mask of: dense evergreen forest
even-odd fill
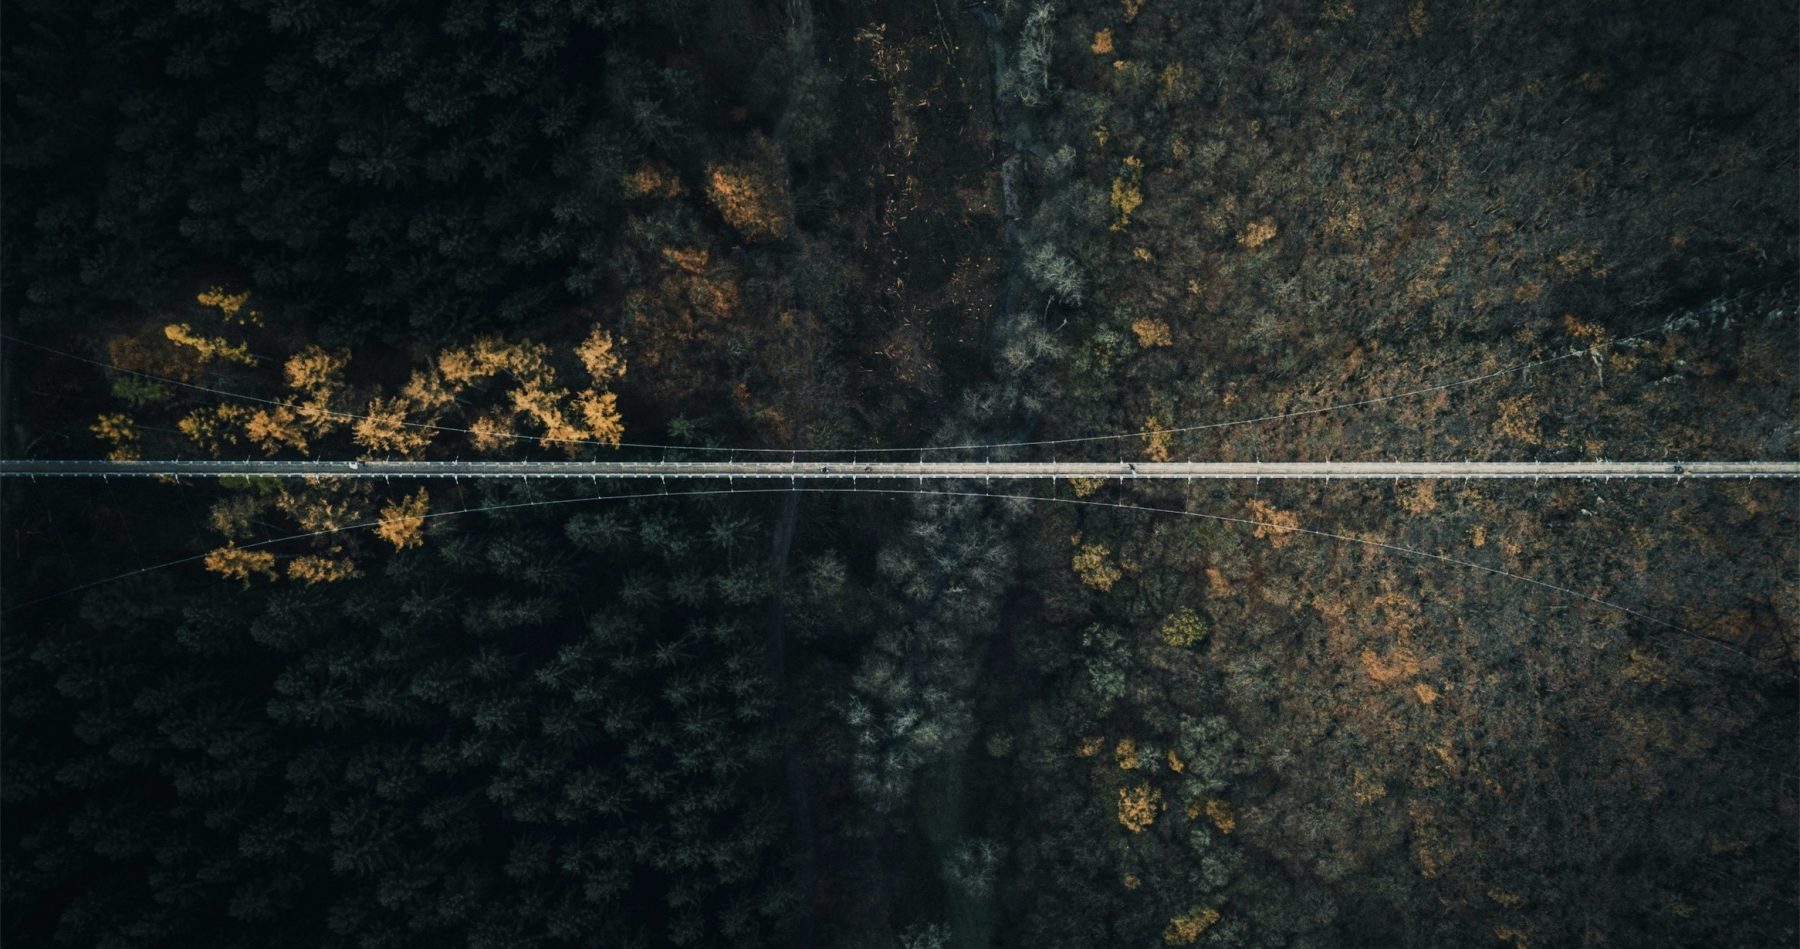
[[[1784,481],[869,485],[838,493],[759,486],[233,480],[0,481],[0,941],[17,946],[1217,946],[1784,946],[1800,938],[1800,488]],[[1800,29],[1792,3],[1395,1],[961,0],[827,4],[824,0],[17,0],[0,7],[0,447],[7,458],[724,458],[734,451],[906,450],[896,457],[1128,460],[1792,459],[1799,456]]]

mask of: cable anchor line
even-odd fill
[[[1613,610],[1758,663],[1779,667],[1793,677],[1787,667],[1747,653],[1727,642],[1606,599],[1565,586],[1448,555],[1355,535],[1240,517],[1114,501],[1099,501],[973,491],[893,489],[795,488],[705,489],[676,492],[656,492],[578,497],[499,504],[425,513],[421,520],[432,520],[465,514],[621,500],[762,493],[848,493],[905,496],[962,497],[1030,501],[1089,507],[1105,507],[1202,519],[1222,523],[1261,528],[1370,547],[1377,550],[1468,569],[1516,581]],[[9,607],[2,612],[10,613],[60,597],[133,576],[203,560],[207,554],[195,554],[89,582]],[[243,545],[243,550],[381,526],[380,519],[360,523],[267,539]]]

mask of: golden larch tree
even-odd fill
[[[279,485],[275,499],[276,506],[309,533],[340,531],[366,521],[368,516],[368,494],[372,490],[369,481],[359,479],[327,478],[309,477],[297,482],[285,480]]]
[[[485,454],[498,452],[517,444],[518,440],[512,436],[510,430],[511,420],[507,414],[500,412],[491,412],[476,419],[468,425],[471,442],[477,451]]]
[[[360,576],[360,572],[353,562],[341,556],[304,555],[288,561],[286,570],[289,578],[310,585],[335,582]]]
[[[238,444],[240,433],[251,414],[250,410],[238,405],[220,405],[195,409],[182,418],[177,424],[178,429],[199,449],[214,457],[220,457],[225,446]]]
[[[251,292],[245,291],[235,294],[228,293],[222,288],[216,286],[196,296],[196,301],[202,305],[218,310],[220,318],[229,323],[262,326],[261,312],[245,307],[251,296]]]
[[[1142,160],[1134,156],[1128,156],[1123,161],[1126,172],[1112,180],[1110,202],[1116,218],[1110,229],[1115,232],[1121,231],[1130,224],[1132,214],[1143,204],[1144,198],[1141,188],[1142,178]]]
[[[1145,456],[1148,461],[1161,463],[1169,461],[1171,456],[1169,448],[1171,439],[1173,433],[1165,427],[1157,416],[1151,415],[1144,419],[1144,431],[1141,436],[1145,442]]]
[[[1184,914],[1172,918],[1163,936],[1166,945],[1185,945],[1194,944],[1203,933],[1220,919],[1220,914],[1216,909],[1196,907]]]
[[[1173,346],[1172,330],[1167,321],[1145,317],[1134,321],[1131,326],[1141,348],[1168,347]]]
[[[1123,575],[1122,571],[1108,559],[1111,553],[1110,549],[1102,544],[1080,544],[1072,560],[1072,567],[1083,584],[1102,592],[1109,592]]]
[[[303,452],[307,450],[309,442],[300,417],[294,409],[284,405],[268,409],[253,410],[244,423],[245,434],[267,454],[274,455],[284,446]]]
[[[428,508],[428,492],[422,488],[414,494],[384,506],[381,512],[380,521],[375,531],[376,535],[394,545],[397,551],[421,546],[423,542],[423,529]]]
[[[130,416],[123,413],[106,413],[99,416],[89,430],[109,446],[107,456],[110,461],[129,461],[140,459],[140,439],[135,422]]]
[[[668,198],[679,197],[684,191],[677,173],[660,163],[647,161],[632,172],[623,176],[621,182],[626,198]]]
[[[170,341],[194,351],[198,356],[200,362],[221,361],[234,362],[246,365],[255,365],[255,359],[249,354],[247,344],[234,343],[223,337],[209,337],[199,334],[188,323],[170,323],[163,328],[164,336]]]
[[[1206,625],[1199,615],[1190,607],[1182,606],[1175,612],[1167,616],[1159,628],[1159,634],[1166,644],[1180,648],[1191,646],[1199,641],[1206,633]]]
[[[275,557],[271,552],[260,550],[248,550],[231,545],[210,551],[203,560],[205,569],[231,579],[248,581],[252,575],[261,575],[273,580],[276,576],[274,568]]]
[[[1265,217],[1249,224],[1237,237],[1238,243],[1248,249],[1253,250],[1259,248],[1274,238],[1278,232],[1277,224],[1272,217]]]
[[[619,350],[619,341],[596,325],[575,351],[595,386],[605,385],[624,377],[627,364]]]
[[[1132,832],[1139,833],[1148,828],[1155,820],[1162,807],[1162,792],[1146,783],[1130,788],[1121,788],[1118,792],[1118,822]]]
[[[598,393],[590,391],[579,396],[576,403],[591,440],[610,443],[613,447],[618,447],[622,439],[624,429],[621,416],[617,406],[617,395],[611,392]]]
[[[405,398],[396,396],[389,398],[374,398],[369,404],[366,416],[358,420],[353,428],[355,442],[372,453],[397,455],[410,458],[430,443],[433,431],[431,422],[413,422],[409,417],[412,406]]]
[[[1259,538],[1268,538],[1272,548],[1280,549],[1292,541],[1294,533],[1299,530],[1298,516],[1291,512],[1281,511],[1268,502],[1261,499],[1251,499],[1247,504],[1252,517],[1259,522],[1253,531],[1253,536]]]
[[[749,241],[773,240],[784,236],[788,230],[790,215],[785,194],[781,187],[759,169],[743,164],[714,163],[706,168],[706,195],[709,200],[731,226]]]
[[[306,397],[296,401],[292,409],[299,424],[315,436],[326,434],[343,424],[347,415],[333,406],[333,400],[345,387],[344,373],[349,361],[349,354],[343,351],[328,352],[315,345],[311,345],[288,359],[284,366],[284,371],[289,387]]]

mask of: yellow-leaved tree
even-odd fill
[[[353,428],[355,443],[372,453],[410,457],[421,451],[430,444],[436,420],[417,420],[410,417],[412,405],[404,396],[371,399],[363,417],[357,420]]]
[[[127,461],[140,459],[139,436],[134,419],[123,413],[107,413],[99,416],[89,430],[109,446],[107,458],[114,461]]]
[[[1145,417],[1143,438],[1145,442],[1145,458],[1152,462],[1166,462],[1170,460],[1170,443],[1172,432],[1166,428],[1156,415]]]
[[[1184,914],[1172,918],[1163,936],[1166,945],[1186,945],[1195,943],[1200,936],[1220,919],[1220,914],[1216,909],[1201,907],[1194,907]]]
[[[213,457],[220,457],[225,447],[238,444],[239,437],[252,413],[249,409],[239,405],[222,404],[217,406],[197,408],[190,412],[177,423],[178,428],[196,446]]]
[[[1072,559],[1072,567],[1083,584],[1102,592],[1108,592],[1123,576],[1121,569],[1110,561],[1111,550],[1103,544],[1080,544],[1077,537],[1077,550]]]
[[[505,401],[465,425],[475,449],[485,453],[517,448],[537,438],[575,455],[587,444],[619,445],[624,428],[616,404],[616,395],[603,387],[623,377],[627,365],[614,336],[595,326],[574,352],[593,382],[590,388],[574,392],[559,384],[550,348],[539,343],[490,337],[440,351],[431,367],[415,372],[399,395],[375,398],[354,428],[356,443],[371,452],[411,456],[427,447],[444,414],[468,400],[469,392],[497,383],[506,387],[499,394]]]
[[[290,579],[301,581],[307,585],[335,582],[360,576],[360,571],[348,557],[310,554],[296,557],[287,563],[287,574]],[[332,554],[341,553],[341,548],[332,548]]]
[[[209,552],[203,560],[204,568],[227,578],[247,581],[253,575],[261,575],[271,579],[275,578],[274,555],[268,551],[243,549],[232,544]]]
[[[234,343],[223,337],[208,337],[196,332],[189,323],[170,323],[163,328],[164,336],[170,341],[193,350],[198,356],[201,363],[213,361],[227,361],[253,366],[256,360],[250,355],[246,343]]]
[[[1118,822],[1132,832],[1140,833],[1152,824],[1162,809],[1162,791],[1146,783],[1135,787],[1118,789]]]
[[[349,362],[349,353],[342,351],[328,352],[316,345],[310,345],[287,360],[284,366],[284,373],[290,389],[304,396],[293,407],[294,419],[312,436],[323,436],[343,425],[348,415],[334,405],[334,400],[345,388],[344,374]]]
[[[259,326],[263,323],[260,311],[245,307],[252,295],[250,291],[243,291],[235,294],[226,292],[222,287],[214,286],[208,291],[197,295],[196,301],[202,305],[218,310],[220,318],[226,322],[242,325],[246,324]]]
[[[246,436],[270,455],[276,454],[284,447],[290,447],[299,452],[305,452],[309,444],[302,422],[295,410],[285,405],[273,408],[252,410],[244,422],[244,431]]]
[[[613,387],[627,372],[624,341],[596,324],[571,349],[560,353],[544,343],[489,336],[439,351],[411,373],[404,387],[388,392],[350,383],[350,352],[307,343],[280,362],[285,393],[252,406],[228,404],[188,410],[172,423],[193,447],[215,458],[245,442],[269,454],[304,452],[327,456],[351,454],[343,438],[367,454],[418,458],[432,446],[437,431],[466,431],[479,451],[520,454],[551,445],[574,455],[595,446],[619,446],[625,431]],[[284,560],[286,577],[311,585],[358,576],[363,547],[341,531],[366,526],[397,551],[421,546],[429,508],[427,491],[383,499],[369,480],[314,477],[303,482],[256,482],[214,505],[212,525],[227,543],[205,557],[208,570],[233,579],[278,576],[275,554],[237,547],[265,519],[278,513],[317,538],[312,552]],[[263,364],[235,334],[211,335],[189,323],[164,324],[158,319],[108,343],[119,364],[190,380],[210,363]],[[133,459],[148,451],[136,419],[122,412],[101,415],[91,427],[114,459]],[[248,307],[249,293],[214,288],[197,298],[220,321],[253,330],[263,325],[262,315]],[[142,396],[131,405],[154,408],[170,401],[156,393]],[[585,385],[559,382],[559,372],[583,374]]]
[[[575,351],[595,386],[608,384],[624,376],[627,362],[618,350],[618,343],[611,334],[596,326]]]
[[[1298,515],[1291,512],[1281,511],[1263,499],[1252,499],[1246,502],[1252,517],[1257,523],[1252,533],[1255,538],[1269,538],[1271,547],[1280,549],[1292,541],[1296,532],[1300,530]]]
[[[399,550],[420,546],[423,542],[423,529],[428,508],[428,493],[422,487],[417,493],[385,506],[382,510],[376,534]]]
[[[1141,189],[1143,164],[1141,159],[1130,155],[1123,160],[1125,172],[1112,180],[1110,202],[1116,217],[1110,229],[1115,232],[1121,231],[1130,224],[1131,216],[1143,203],[1144,199]]]
[[[1199,642],[1204,636],[1207,630],[1205,623],[1202,619],[1191,607],[1182,606],[1174,613],[1167,616],[1159,628],[1159,633],[1164,642],[1174,647],[1187,647]]]
[[[706,168],[706,196],[722,217],[748,241],[772,240],[784,236],[788,229],[791,216],[788,197],[774,175],[769,173],[763,165],[744,163],[732,164],[714,163]]]
[[[612,392],[597,393],[590,391],[577,396],[576,405],[591,440],[609,443],[616,446],[621,442],[624,429],[621,416],[617,408],[617,395]]]

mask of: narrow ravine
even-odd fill
[[[776,723],[783,737],[782,768],[797,847],[796,860],[802,902],[795,945],[807,949],[816,944],[818,891],[817,879],[818,835],[811,790],[795,747],[788,684],[785,635],[786,580],[799,511],[800,494],[795,492],[784,495],[773,533],[770,558],[770,585],[766,643],[770,674],[777,694]],[[787,0],[787,10],[792,33],[804,40],[803,61],[796,71],[787,103],[772,135],[779,150],[785,144],[799,103],[801,89],[810,71],[817,68],[813,39],[813,12],[810,0]],[[794,448],[803,448],[804,430],[796,425]],[[796,288],[794,306],[805,305]],[[788,192],[794,191],[790,167],[787,184]]]
[[[1011,319],[1016,304],[1025,292],[1023,258],[1024,187],[1020,179],[1028,156],[1025,144],[1015,139],[1018,118],[1006,97],[1004,81],[1008,56],[1001,23],[991,10],[978,6],[971,11],[982,26],[990,69],[990,95],[995,133],[993,160],[1000,180],[1005,265],[986,343],[988,363],[999,368],[1001,353],[1027,325]],[[911,808],[918,844],[931,851],[923,865],[935,868],[952,862],[959,848],[973,843],[983,825],[982,797],[970,794],[975,757],[984,753],[978,739],[985,729],[972,717],[965,747],[923,769],[914,788]],[[951,945],[971,949],[993,945],[1001,919],[994,888],[984,895],[971,894],[951,884],[943,910]],[[1023,441],[1036,426],[1039,414],[1018,388],[1023,379],[1005,379],[1002,372],[996,384],[1003,396],[995,402],[1004,412],[967,422],[969,429],[998,441]],[[972,533],[986,533],[990,542],[1004,544],[1009,533],[1003,524],[988,525],[986,531],[969,519],[992,522],[1000,517],[992,508],[975,507],[946,524],[942,544],[959,544]],[[970,686],[986,689],[997,685],[979,672],[988,666],[989,652],[1000,637],[1005,618],[996,608],[992,615],[992,628],[982,631],[966,659],[975,672]],[[926,614],[951,582],[962,577],[938,576],[930,599],[919,611]],[[990,594],[998,602],[1011,582],[1011,564],[1007,576]],[[978,703],[966,695],[972,714]]]

